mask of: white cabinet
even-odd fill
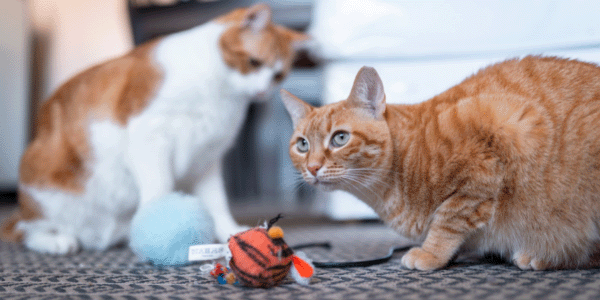
[[[30,54],[29,39],[30,39],[26,13],[26,1],[12,0],[0,1],[0,50],[0,191],[11,191],[16,187],[19,161],[22,152],[26,144],[28,136],[29,96],[28,88],[29,82]]]

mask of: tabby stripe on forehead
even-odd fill
[[[327,122],[326,125],[326,131],[329,132],[331,131],[333,125],[333,121],[332,116],[335,111],[332,109],[330,109],[327,114],[327,116],[323,119]]]
[[[253,261],[259,265],[264,268],[266,267],[265,263],[269,261],[269,259],[257,249],[253,246],[247,243],[238,237],[234,235],[234,239],[239,246],[241,250],[245,252]]]
[[[376,140],[368,138],[368,136],[362,133],[358,132],[352,132],[352,135],[355,135],[359,137],[366,142],[367,145],[377,144],[378,146],[380,143],[380,142]]]

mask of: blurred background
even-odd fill
[[[0,176],[0,202],[13,202],[16,189],[19,159],[30,138],[39,105],[64,81],[91,65],[119,55],[152,38],[193,27],[235,8],[262,2],[272,6],[274,22],[311,34],[315,43],[299,57],[283,88],[317,106],[346,98],[357,70],[364,65],[375,66],[383,81],[389,103],[415,103],[423,101],[445,90],[486,65],[506,59],[530,54],[555,55],[600,63],[600,5],[595,1],[403,1],[381,0],[300,0],[280,1],[224,0],[206,1],[186,0],[1,0],[0,5]],[[250,219],[282,213],[303,217],[322,216],[337,220],[377,218],[367,206],[343,192],[322,194],[302,184],[288,157],[288,143],[292,130],[289,118],[278,98],[267,103],[251,106],[243,133],[226,158],[226,179],[233,213],[239,219]]]

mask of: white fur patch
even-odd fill
[[[77,251],[78,245],[72,241],[79,241],[84,248],[99,249],[104,249],[126,239],[128,231],[129,221],[136,209],[138,196],[137,191],[133,178],[125,166],[123,156],[123,141],[125,137],[124,129],[109,120],[90,124],[89,130],[91,150],[93,157],[87,164],[90,176],[85,185],[85,193],[81,195],[74,194],[53,189],[41,189],[23,186],[24,190],[37,200],[43,212],[44,219],[27,222],[23,221],[18,226],[26,232],[25,243],[28,247],[39,251],[61,254]]]
[[[242,74],[234,70],[230,70],[231,77],[229,83],[236,89],[244,92],[246,97],[253,98],[257,96],[264,99],[267,96],[272,93],[276,86],[273,80],[276,73],[282,70],[284,64],[280,61],[277,61],[273,67],[263,66],[259,69],[257,71],[246,74]]]

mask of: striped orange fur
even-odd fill
[[[589,267],[599,241],[600,199],[600,67],[589,63],[552,57],[529,56],[489,66],[438,96],[416,105],[386,105],[382,82],[374,69],[366,67],[360,69],[348,100],[316,108],[282,90],[282,97],[296,128],[290,143],[290,157],[307,182],[329,190],[338,189],[350,192],[374,208],[384,221],[401,234],[422,242],[422,246],[411,249],[402,259],[402,265],[412,269],[428,270],[445,267],[460,249],[476,250],[481,253],[495,253],[509,259],[522,269],[536,269]]]
[[[293,251],[285,242],[282,237],[276,238],[271,238],[265,228],[258,227],[237,234],[231,237],[228,243],[232,256],[230,262],[230,266],[239,281],[246,286],[267,288],[278,285],[286,278],[292,264]]]

